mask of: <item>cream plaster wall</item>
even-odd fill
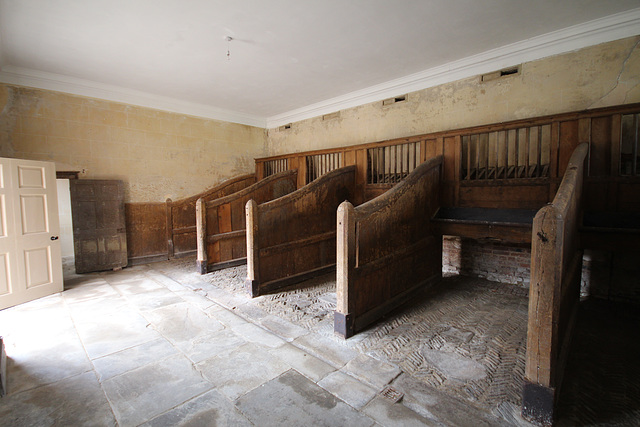
[[[340,111],[339,117],[325,121],[320,117],[293,123],[290,130],[269,129],[268,133],[267,152],[272,155],[352,145],[466,127],[621,104],[640,102],[640,36],[594,46],[565,54],[522,64],[521,73],[482,83],[478,77],[469,78],[408,94],[407,101],[385,106],[378,102]]]
[[[260,128],[154,110],[135,106],[41,90],[0,84],[0,157],[10,157],[54,161],[58,171],[81,171],[81,178],[102,179],[120,179],[124,181],[127,201],[136,202],[163,201],[169,197],[174,200],[194,195],[226,179],[255,171],[253,158],[265,156],[266,130]]]

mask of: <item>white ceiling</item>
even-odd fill
[[[0,81],[57,90],[261,126],[272,126],[423,88],[446,81],[593,44],[640,33],[640,0],[233,0],[0,0]],[[225,41],[226,35],[234,38],[229,44]],[[230,61],[225,57],[229,45]]]

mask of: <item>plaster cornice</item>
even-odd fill
[[[637,8],[511,44],[416,73],[283,113],[268,117],[260,117],[228,110],[210,105],[200,104],[116,86],[50,73],[0,64],[0,82],[4,83],[62,92],[195,116],[265,128],[272,128],[349,108],[424,89],[527,62],[583,48],[640,34],[640,8]]]

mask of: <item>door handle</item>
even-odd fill
[[[54,241],[59,239],[59,236],[51,236],[51,241]]]

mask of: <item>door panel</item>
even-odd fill
[[[77,274],[123,267],[127,265],[127,254],[124,207],[124,189],[122,181],[108,180],[70,180],[70,184],[74,237],[75,261]]]
[[[32,161],[17,159],[0,159],[2,176],[0,190],[0,276],[0,308],[4,308],[62,291],[63,287],[60,243],[57,239],[59,228],[57,208],[57,189],[55,177],[55,167],[53,163]]]

